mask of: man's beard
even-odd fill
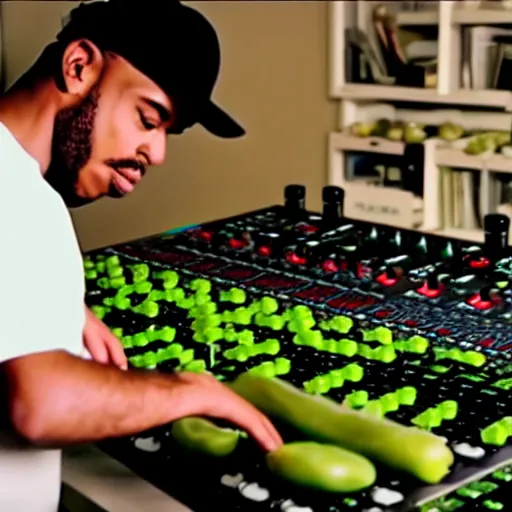
[[[52,156],[50,165],[45,175],[46,180],[62,197],[68,207],[78,207],[90,203],[89,199],[82,198],[77,195],[75,188],[80,170],[86,165],[90,158],[92,150],[92,134],[98,105],[99,89],[95,88],[83,101],[78,107],[58,113],[54,125],[54,132],[52,144]]]
[[[94,124],[98,108],[99,88],[95,87],[79,106],[62,112],[57,115],[54,125],[54,133],[52,143],[52,156],[50,165],[45,175],[47,181],[61,196],[68,207],[75,208],[89,204],[98,198],[84,198],[79,196],[75,190],[80,172],[89,161],[92,153],[92,143]],[[115,170],[124,168],[139,170],[142,176],[146,170],[144,165],[133,159],[106,160],[104,164]],[[111,183],[108,193],[109,197],[118,198],[122,196]]]

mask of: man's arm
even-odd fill
[[[63,352],[48,352],[10,360],[1,365],[6,381],[7,401],[12,425],[18,434],[32,443],[40,445],[61,445],[71,443],[93,442],[107,438],[129,435],[162,425],[185,416],[198,415],[222,418],[247,431],[266,450],[273,450],[281,444],[281,438],[266,417],[211,376],[184,373],[172,375],[159,374],[155,372],[123,371],[117,368],[78,358]]]

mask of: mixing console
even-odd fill
[[[297,184],[285,187],[285,204],[206,224],[175,236],[159,235],[86,254],[87,303],[121,340],[133,367],[165,372],[180,369],[211,372],[219,379],[228,381],[245,372],[283,379],[311,394],[323,395],[352,408],[425,429],[446,438],[456,461],[442,484],[429,486],[409,476],[377,465],[377,480],[372,487],[352,494],[324,494],[286,485],[268,472],[262,455],[249,439],[243,439],[232,454],[216,460],[183,452],[170,435],[170,426],[127,439],[108,441],[100,447],[154,484],[196,510],[221,510],[311,512],[413,510],[416,505],[423,511],[459,510],[467,505],[473,510],[506,510],[511,503],[512,472],[504,466],[512,463],[512,360],[512,253],[507,245],[508,219],[495,214],[485,217],[485,244],[475,244],[343,218],[343,191],[335,187],[323,188],[323,212],[316,214],[305,209],[305,188]]]

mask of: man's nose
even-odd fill
[[[148,164],[151,165],[161,165],[165,159],[167,138],[166,133],[155,132],[157,133],[153,133],[151,138],[147,145],[145,153],[149,161]]]

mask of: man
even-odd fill
[[[172,376],[121,370],[126,363],[112,334],[84,306],[84,290],[81,255],[66,205],[84,204],[105,196],[120,197],[132,191],[150,165],[163,163],[167,133],[179,133],[198,122],[218,137],[239,137],[244,130],[209,100],[219,69],[219,47],[214,29],[201,14],[172,0],[138,4],[115,0],[80,6],[72,12],[70,22],[25,75],[0,100],[0,226],[2,277],[0,305],[0,355],[4,411],[0,441],[0,511],[54,512],[58,506],[60,479],[60,446],[132,434],[193,414],[225,419],[247,431],[265,451],[276,449],[283,441],[266,417],[209,375],[179,374]],[[80,357],[84,341],[96,362]],[[51,163],[51,179],[58,193],[43,179]]]

